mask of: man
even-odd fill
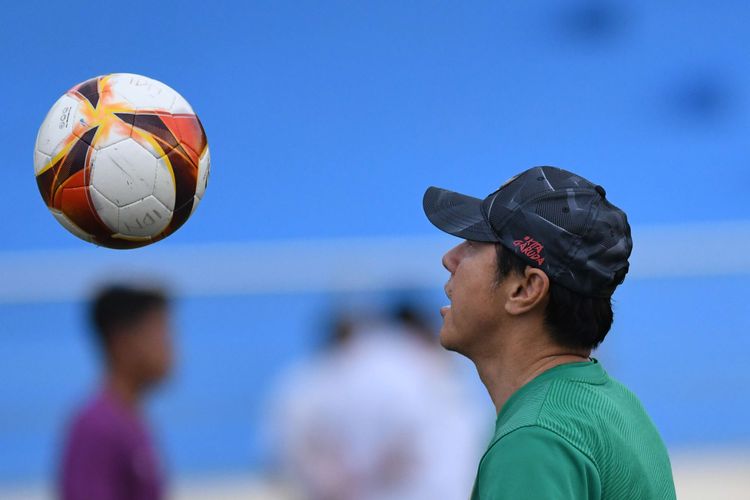
[[[656,428],[635,396],[609,376],[598,361],[589,357],[609,331],[613,319],[611,296],[628,271],[632,242],[625,213],[608,201],[604,189],[573,173],[547,166],[532,168],[512,178],[483,200],[432,187],[425,193],[423,204],[427,217],[439,229],[466,240],[444,255],[443,264],[451,275],[445,289],[452,305],[441,308],[444,323],[440,335],[442,346],[471,358],[498,412],[494,437],[480,463],[472,498],[484,500],[600,499],[605,500],[675,499],[669,456]]]
[[[80,410],[70,426],[62,461],[61,496],[62,500],[155,500],[163,498],[162,476],[152,441],[141,412],[141,406],[146,393],[167,375],[171,366],[172,354],[167,299],[161,291],[117,286],[101,291],[91,305],[91,318],[98,343],[102,350],[105,369],[100,391]]]

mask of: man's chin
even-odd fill
[[[439,336],[439,340],[442,347],[447,350],[455,352],[460,353],[459,347],[455,341],[455,332],[448,328],[447,329],[445,323],[440,332]]]

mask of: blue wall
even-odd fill
[[[97,74],[123,71],[141,73],[166,82],[187,97],[202,119],[211,145],[213,171],[206,197],[189,223],[162,245],[300,238],[433,234],[419,206],[424,188],[433,184],[484,196],[513,174],[531,165],[554,164],[575,170],[606,187],[610,198],[627,211],[634,226],[749,219],[750,67],[748,60],[750,3],[740,1],[663,3],[640,0],[550,0],[543,2],[251,2],[207,8],[205,2],[78,3],[20,2],[4,7],[0,44],[0,90],[5,97],[0,128],[6,175],[0,209],[4,215],[0,252],[78,248],[86,245],[63,231],[44,207],[33,178],[32,151],[36,131],[50,105],[71,85]],[[670,445],[750,444],[747,361],[749,327],[747,276],[644,279],[627,282],[618,294],[616,326],[600,355],[608,368],[641,396]],[[270,383],[283,367],[311,350],[319,338],[318,321],[339,297],[321,293],[182,299],[177,305],[183,368],[152,409],[173,470],[181,473],[241,470],[262,464],[258,424]],[[96,371],[95,356],[87,340],[79,303],[0,303],[0,481],[50,479],[60,427],[72,405],[85,394]],[[441,304],[439,290],[422,290],[417,295],[430,308]],[[716,248],[731,252],[731,235]]]

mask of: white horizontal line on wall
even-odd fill
[[[0,303],[20,303],[81,300],[98,284],[114,280],[146,280],[164,283],[177,295],[190,296],[347,291],[440,287],[447,280],[447,273],[441,266],[441,257],[457,240],[445,235],[426,237],[381,237],[345,239],[268,241],[247,243],[174,245],[164,242],[140,250],[116,251],[81,244],[81,249],[0,252]],[[633,228],[634,249],[628,280],[673,277],[705,277],[750,273],[750,221],[641,227]]]

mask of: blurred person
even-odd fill
[[[430,499],[463,500],[473,478],[473,462],[478,459],[486,433],[482,433],[477,408],[464,391],[450,358],[439,347],[434,331],[411,305],[400,305],[389,319],[339,318],[324,352],[319,357],[294,368],[285,378],[278,395],[272,420],[278,442],[277,454],[282,473],[295,486],[301,498],[312,500],[426,500]]]
[[[442,308],[443,324],[440,334],[441,345],[472,359],[498,413],[495,434],[479,465],[472,498],[486,500],[517,499],[535,500],[566,499],[675,499],[670,460],[659,433],[635,395],[609,376],[590,352],[603,341],[613,322],[611,296],[628,272],[632,241],[625,213],[609,202],[604,189],[571,172],[547,166],[529,169],[510,179],[484,200],[433,187],[426,191],[423,202],[426,217],[439,229],[465,240],[443,256],[443,264],[450,274],[445,290],[451,304]]]
[[[100,291],[90,304],[90,316],[97,344],[103,354],[104,368],[99,391],[78,411],[69,427],[61,464],[60,499],[65,500],[157,500],[164,497],[163,477],[154,443],[142,413],[143,400],[147,393],[168,375],[172,365],[172,353],[168,299],[161,290],[112,285]]]

